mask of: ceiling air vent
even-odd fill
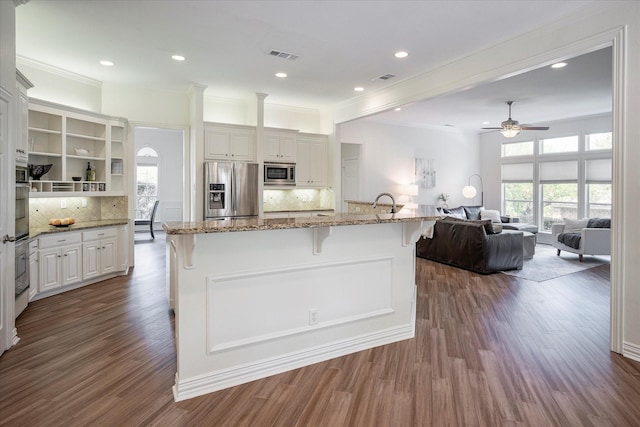
[[[373,79],[374,81],[377,80],[381,80],[385,81],[396,77],[396,75],[388,73],[389,74],[382,75]]]
[[[299,55],[294,54],[276,50],[271,50],[267,52],[268,55],[284,59],[291,61],[296,61],[299,57]]]

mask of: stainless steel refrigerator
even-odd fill
[[[257,216],[258,212],[258,164],[252,163],[228,162],[204,162],[205,171],[204,175],[205,183],[204,188],[205,192],[204,199],[204,217],[220,219]]]

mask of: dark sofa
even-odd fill
[[[490,221],[472,221],[453,218],[447,218],[436,221],[432,238],[421,237],[416,244],[416,256],[484,274],[506,270],[521,269],[523,265],[523,232],[514,230],[503,230],[497,233],[492,233]]]

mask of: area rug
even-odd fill
[[[583,262],[579,262],[578,255],[566,252],[562,252],[560,256],[556,256],[556,249],[549,245],[537,244],[535,250],[535,254],[533,258],[525,261],[522,270],[515,270],[503,271],[503,273],[533,281],[540,282],[548,280],[565,275],[610,263],[610,256],[592,256],[584,255]]]

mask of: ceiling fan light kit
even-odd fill
[[[492,130],[499,130],[502,135],[507,138],[512,138],[516,136],[523,130],[547,130],[550,128],[547,126],[541,126],[537,127],[525,125],[519,125],[519,122],[511,118],[511,107],[514,101],[507,101],[506,103],[509,107],[509,115],[508,119],[502,122],[500,128],[494,127],[486,127],[481,129]]]

